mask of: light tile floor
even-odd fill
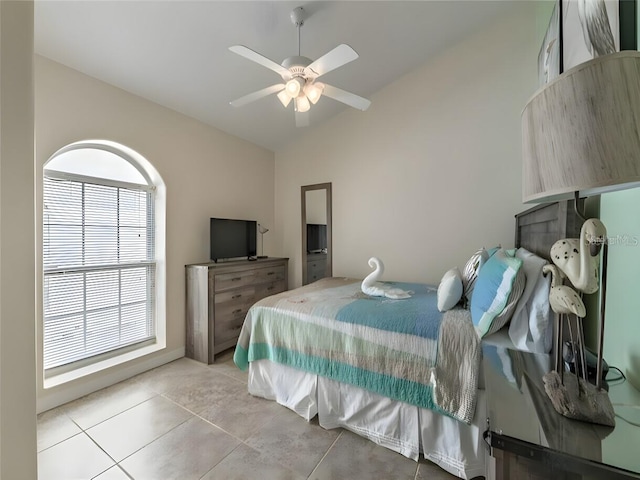
[[[247,376],[233,365],[231,353],[227,353],[214,364],[209,366],[184,358],[163,366],[39,415],[38,420],[38,480],[76,480],[85,479],[108,480],[187,480],[242,479],[279,480],[318,479],[450,480],[455,478],[435,465],[423,460],[417,463],[343,429],[325,430],[314,420],[307,422],[296,414],[274,402],[253,397],[247,393]]]

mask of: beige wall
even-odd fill
[[[370,256],[379,256],[387,266],[384,279],[438,283],[444,271],[454,266],[462,266],[473,251],[482,246],[513,245],[514,214],[524,209],[521,200],[521,154],[520,111],[537,87],[537,57],[542,33],[536,18],[536,5],[525,1],[517,12],[501,19],[490,28],[453,46],[438,58],[415,70],[373,96],[371,108],[365,112],[349,110],[276,153],[276,234],[280,236],[284,251],[290,258],[290,283],[301,285],[299,186],[332,181],[333,193],[333,275],[363,277],[370,271],[367,262]]]
[[[35,294],[34,263],[34,242],[33,131],[34,116],[33,85],[33,3],[29,1],[17,2],[1,1],[0,7],[0,248],[0,479],[33,479],[37,478],[36,465],[35,343],[34,298]]]
[[[36,57],[36,174],[38,195],[41,199],[41,167],[57,149],[75,141],[100,138],[121,143],[137,151],[153,164],[165,182],[167,199],[166,243],[167,257],[167,345],[165,350],[147,358],[59,387],[43,390],[42,375],[38,374],[38,404],[40,410],[134,374],[143,369],[184,354],[185,334],[184,311],[184,264],[208,261],[209,220],[211,216],[254,219],[265,225],[274,225],[274,158],[273,153],[158,105],[108,85],[42,57]],[[36,245],[37,264],[41,269],[41,231]],[[41,224],[40,200],[37,200],[36,225]],[[270,252],[271,235],[265,237],[265,251]],[[38,371],[43,367],[39,354]],[[40,269],[37,278],[42,278]]]

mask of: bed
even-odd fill
[[[523,267],[508,268],[525,262],[516,259],[516,254],[544,260],[525,249],[529,246],[541,254],[548,252],[547,244],[568,234],[572,224],[572,210],[564,202],[553,207],[536,207],[516,217],[516,245],[521,249],[510,252],[497,248],[490,252],[480,249],[471,256],[460,274],[465,296],[480,298],[489,282],[480,274],[500,264],[501,285],[510,284],[508,291],[491,292],[492,298],[488,303],[501,310],[487,323],[482,322],[488,314],[485,310],[479,322],[472,315],[479,301],[467,309],[457,305],[442,312],[436,307],[448,293],[443,293],[446,273],[440,285],[396,283],[392,286],[412,292],[410,299],[398,300],[366,296],[360,290],[360,279],[329,278],[261,300],[247,314],[234,355],[234,361],[240,368],[249,370],[248,390],[251,394],[276,401],[308,420],[317,416],[319,424],[326,429],[342,427],[415,460],[421,455],[457,477],[467,479],[485,475],[487,452],[482,437],[486,427],[486,401],[481,369],[481,341],[510,341],[506,321],[517,318],[526,323],[523,343],[526,347],[547,349],[551,342],[552,331],[547,312],[546,325],[535,324],[545,332],[536,343],[527,345],[532,336],[529,328],[535,284],[541,293],[549,287],[541,277],[541,266],[534,276]],[[469,279],[467,270],[475,265],[475,277]],[[528,287],[530,300],[523,300]],[[504,280],[507,274],[513,276],[509,283]],[[542,230],[546,239],[540,240]]]

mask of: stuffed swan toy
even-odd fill
[[[384,265],[380,259],[376,257],[369,258],[368,264],[371,267],[376,269],[364,279],[361,286],[362,292],[371,296],[385,297],[393,299],[402,299],[409,298],[410,294],[403,290],[381,282],[379,280],[384,272]]]

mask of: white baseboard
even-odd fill
[[[150,356],[150,358],[136,362],[130,365],[125,364],[117,367],[110,368],[108,372],[101,372],[82,380],[54,388],[37,399],[37,412],[40,413],[51,409],[127,379],[185,356],[185,348],[181,347],[173,350]]]

